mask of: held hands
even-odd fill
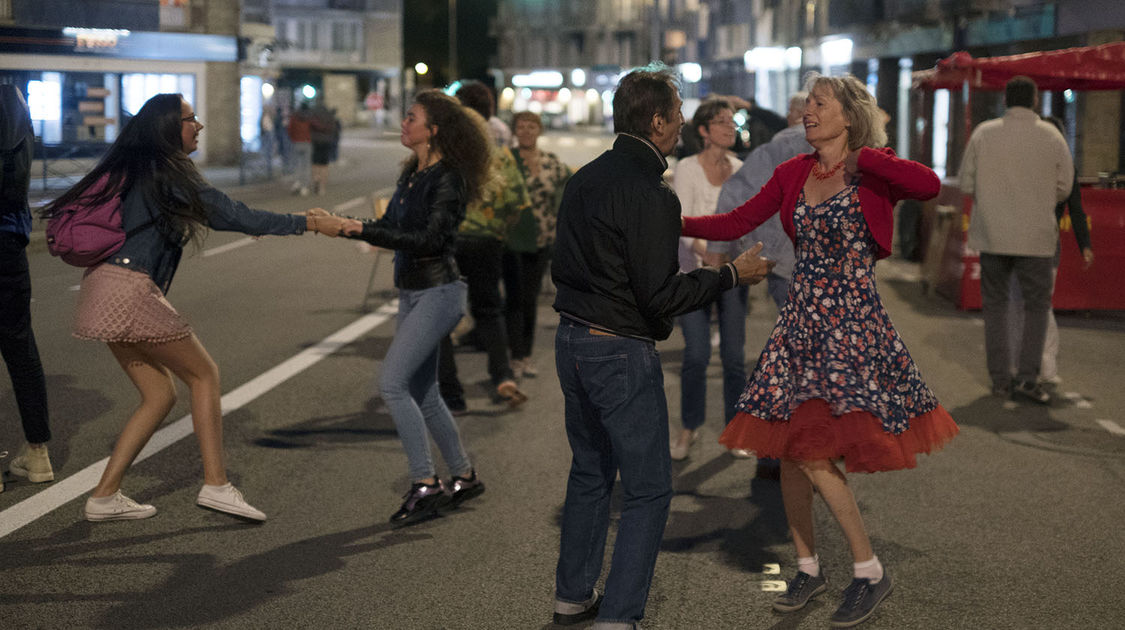
[[[777,262],[763,258],[758,255],[763,250],[763,244],[759,242],[741,254],[732,262],[738,273],[739,284],[756,284],[762,281],[773,268]]]
[[[1088,270],[1092,265],[1094,261],[1094,253],[1092,249],[1087,247],[1082,249],[1083,266],[1083,270]]]
[[[312,208],[306,212],[306,230],[310,230],[327,236],[334,237],[339,236],[346,221],[344,218],[333,215],[321,208]]]

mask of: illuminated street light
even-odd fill
[[[307,99],[311,100],[315,97],[317,92],[315,88],[308,84],[302,85],[301,91],[302,95]]]
[[[429,69],[427,64],[421,62],[415,63],[414,69],[417,75],[423,75],[427,74]]]

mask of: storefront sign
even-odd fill
[[[239,61],[237,37],[204,34],[160,32],[141,32],[118,29],[67,28],[59,30],[12,28],[0,28],[0,53],[19,54],[73,55],[78,54],[102,57],[188,61]]]

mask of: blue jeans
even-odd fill
[[[740,286],[722,292],[715,303],[679,316],[685,343],[681,374],[681,416],[683,427],[693,431],[704,424],[706,401],[706,372],[711,356],[711,329],[710,322],[713,305],[717,305],[719,317],[720,349],[723,377],[724,420],[729,423],[736,413],[736,405],[746,385],[745,352],[746,322],[748,287]]]
[[[456,475],[468,474],[472,467],[461,443],[458,428],[439,392],[437,373],[439,343],[450,333],[462,316],[465,304],[467,289],[463,282],[458,281],[427,289],[400,290],[396,332],[384,359],[379,385],[381,394],[389,409],[407,456],[411,481],[417,481],[436,475],[427,437],[427,431],[439,448],[451,474]]]
[[[561,527],[560,553],[556,575],[556,599],[577,604],[588,600],[601,572],[609,523],[610,501],[616,475],[620,472],[624,499],[612,561],[597,621],[629,623],[642,619],[672,494],[667,409],[659,356],[652,342],[594,332],[563,317],[556,336],[556,365],[565,403],[565,421],[572,457]]]

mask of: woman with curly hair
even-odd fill
[[[411,485],[399,510],[389,518],[395,527],[415,523],[481,494],[485,490],[464,449],[455,421],[440,394],[437,375],[439,347],[463,315],[467,292],[453,254],[457,228],[465,216],[466,204],[478,197],[487,180],[491,143],[483,118],[438,89],[419,92],[401,124],[401,143],[411,150],[385,214],[378,220],[344,222],[344,234],[395,251],[394,285],[400,290],[396,333],[384,359],[378,388],[389,409],[407,456]],[[437,476],[429,445],[429,437],[437,444],[452,478],[448,484]]]
[[[97,205],[120,195],[123,227],[127,233],[123,246],[108,259],[88,269],[82,279],[73,334],[80,339],[104,341],[141,395],[141,405],[133,412],[118,439],[101,478],[85,505],[85,517],[91,521],[142,519],[156,515],[156,507],[135,502],[120,491],[124,474],[174,405],[176,396],[173,374],[190,387],[192,421],[201,454],[205,482],[195,501],[200,506],[255,521],[264,521],[267,515],[249,504],[227,478],[222,445],[221,391],[218,368],[191,328],[165,297],[187,243],[201,241],[206,227],[255,235],[285,235],[316,231],[336,236],[343,220],[333,217],[304,217],[250,209],[207,184],[188,155],[197,149],[199,134],[204,127],[181,94],[159,94],[149,99],[129,122],[97,166],[77,184],[43,209],[42,216],[50,217],[74,205]]]
[[[752,230],[776,213],[794,244],[797,259],[786,302],[738,404],[738,412],[719,440],[729,448],[753,449],[760,457],[780,458],[783,502],[797,557],[797,573],[772,606],[779,612],[797,611],[828,587],[816,550],[813,513],[814,490],[825,501],[847,540],[854,561],[853,577],[829,623],[834,627],[849,627],[864,622],[892,590],[892,580],[875,554],[852,490],[836,462],[842,458],[847,472],[874,472],[914,468],[917,454],[940,450],[959,430],[925,382],[886,312],[876,287],[875,262],[890,255],[894,204],[904,198],[929,199],[938,194],[941,180],[925,165],[898,157],[887,147],[884,115],[862,82],[851,76],[831,77],[811,74],[803,119],[807,141],[817,150],[782,163],[757,195],[729,213],[684,219],[684,235],[730,241]]]

